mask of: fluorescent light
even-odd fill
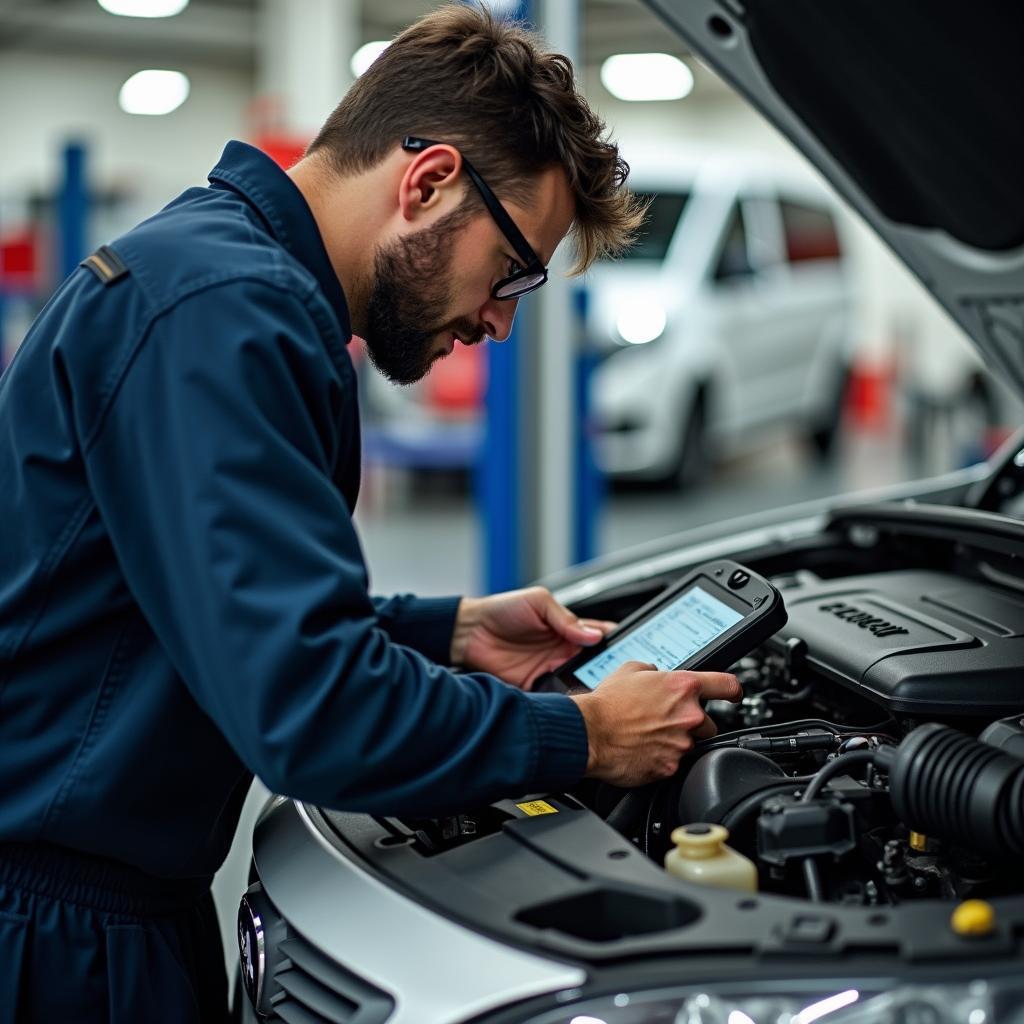
[[[127,113],[145,115],[162,115],[167,114],[178,108],[188,98],[190,87],[189,79],[184,73],[172,70],[149,69],[140,71],[133,75],[122,85],[119,96],[120,108]]]
[[[352,56],[350,64],[353,75],[357,78],[361,76],[389,45],[389,41],[371,41],[359,47]]]
[[[99,5],[109,13],[114,15],[144,18],[159,18],[175,16],[188,6],[189,0],[98,0]]]
[[[602,84],[616,98],[627,101],[664,101],[684,98],[692,91],[694,84],[693,74],[688,66],[675,56],[663,53],[632,53],[612,55],[604,61],[600,74]]]
[[[644,344],[655,340],[664,332],[667,322],[666,311],[654,302],[646,304],[639,304],[622,311],[617,318],[616,327],[623,340],[633,345]]]

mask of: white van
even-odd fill
[[[762,158],[719,152],[701,156],[663,153],[632,156],[630,182],[634,190],[652,197],[649,218],[640,242],[625,259],[598,264],[589,275],[588,341],[607,354],[595,371],[593,396],[601,467],[612,476],[693,483],[708,469],[711,454],[737,449],[769,423],[789,420],[806,432],[816,451],[827,455],[837,431],[852,349],[851,285],[839,228],[840,213],[828,190],[808,174]]]

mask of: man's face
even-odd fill
[[[454,348],[438,349],[437,339],[442,333],[453,339],[456,333],[466,345],[482,341],[484,330],[468,317],[449,318],[448,313],[455,305],[454,269],[456,241],[467,219],[463,210],[457,209],[436,223],[415,233],[401,236],[378,248],[375,255],[373,286],[367,309],[366,347],[371,359],[379,370],[396,384],[410,384],[422,378],[435,360],[442,357]]]
[[[422,378],[435,361],[453,352],[456,340],[474,345],[487,336],[502,342],[511,331],[517,300],[494,300],[490,294],[493,284],[510,273],[510,261],[519,259],[487,210],[475,204],[468,208],[458,206],[427,226],[402,234],[379,246],[375,254],[374,277],[367,308],[365,340],[369,356],[380,371],[395,383],[410,384]],[[554,167],[537,176],[534,202],[525,208],[509,202],[504,205],[545,265],[571,224],[574,204],[563,170]]]

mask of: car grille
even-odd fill
[[[394,1011],[394,1001],[390,996],[325,956],[303,939],[293,936],[281,942],[279,950],[283,958],[274,973],[274,980],[280,989],[273,999],[273,1017],[289,1024],[384,1024]]]

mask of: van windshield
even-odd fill
[[[640,198],[651,201],[644,223],[640,230],[637,243],[624,256],[629,260],[663,261],[683,210],[689,198],[689,192],[679,191],[664,191],[659,193],[645,192],[636,193]]]

